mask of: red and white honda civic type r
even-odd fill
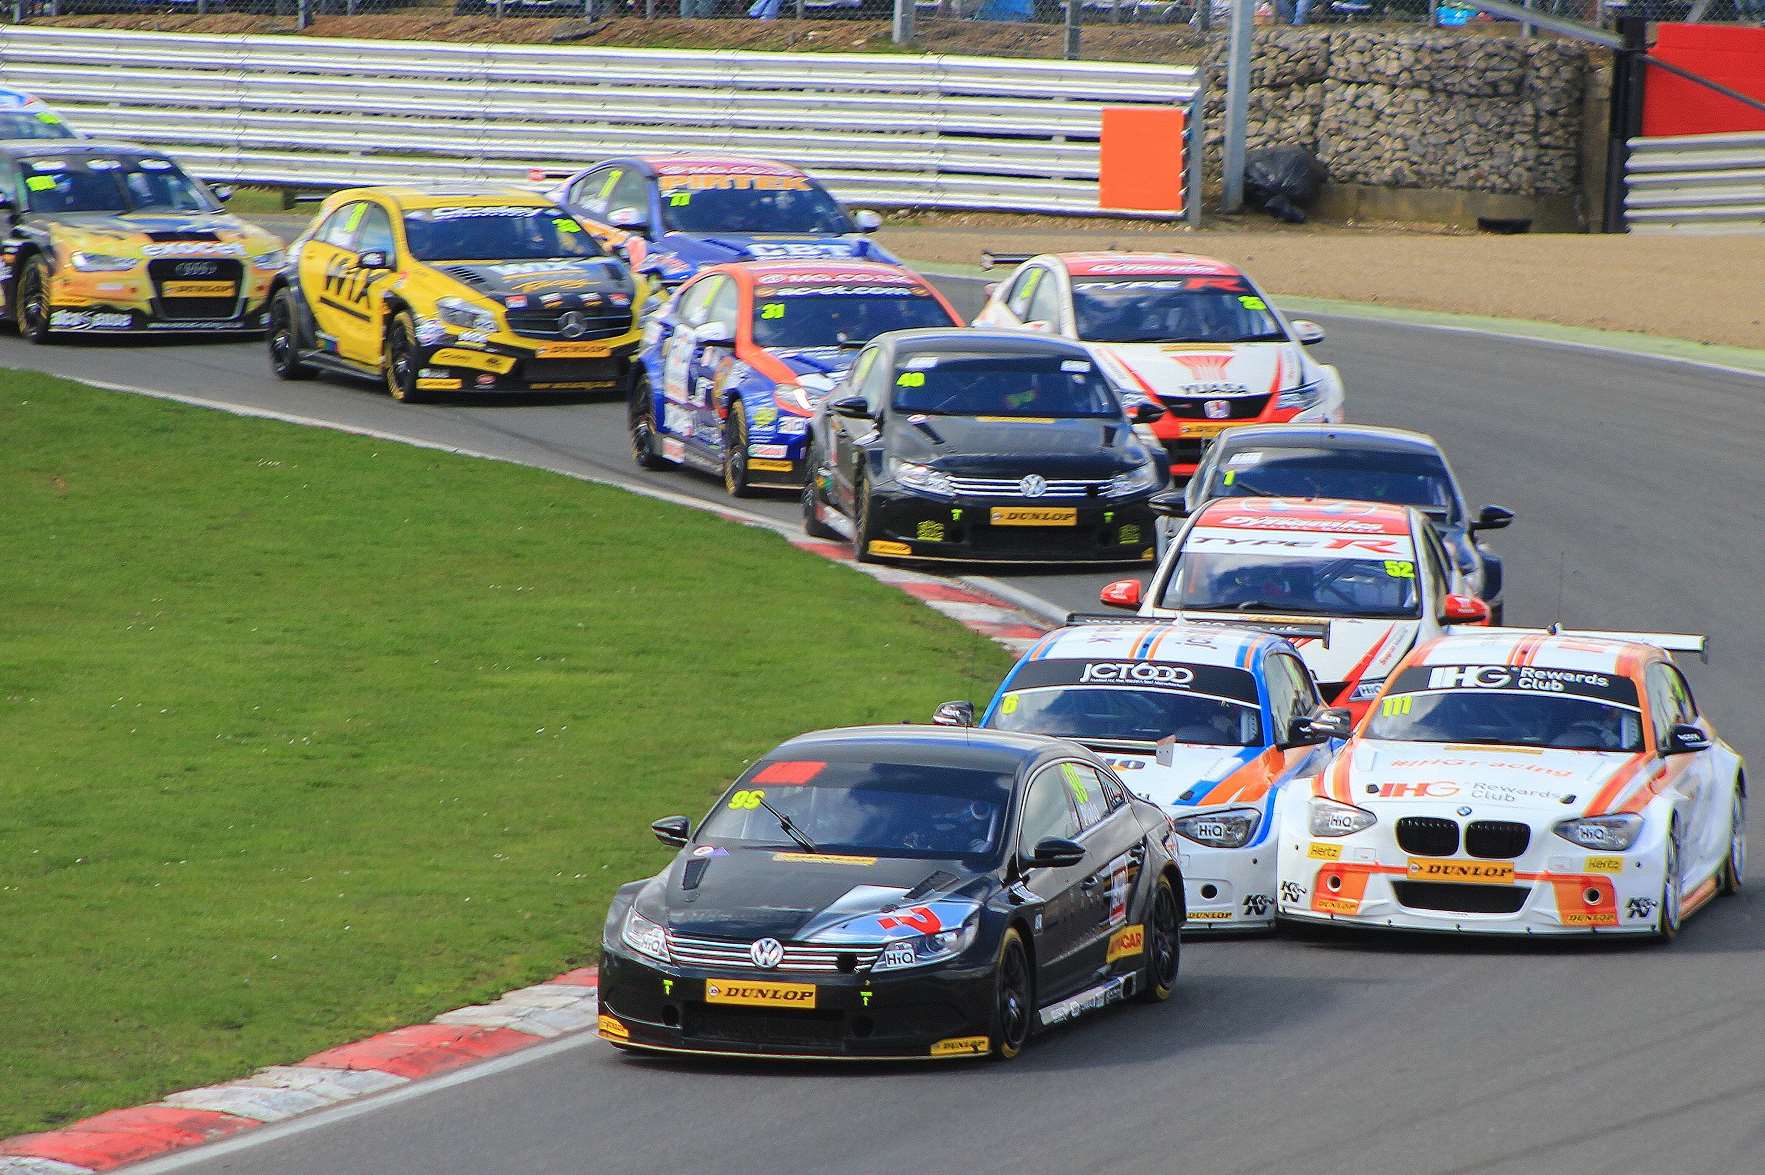
[[[1278,841],[1278,908],[1280,918],[1381,928],[1489,934],[1566,935],[1594,932],[1675,937],[1684,918],[1718,894],[1738,890],[1744,873],[1746,787],[1743,761],[1699,711],[1685,677],[1663,647],[1702,652],[1703,637],[1662,634],[1483,629],[1462,631],[1428,642],[1404,660],[1365,719],[1328,768],[1284,806]]]
[[[1180,481],[1194,473],[1206,446],[1224,430],[1247,424],[1275,422],[1338,423],[1344,419],[1344,391],[1338,370],[1308,356],[1306,347],[1322,340],[1325,332],[1314,323],[1288,320],[1247,274],[1226,262],[1189,254],[1077,252],[1036,256],[988,254],[986,263],[1018,263],[1016,269],[994,288],[974,322],[976,326],[1031,330],[1063,336],[1087,344],[1130,403],[1145,399],[1165,407],[1166,415],[1149,427],[1170,458],[1172,475]]]

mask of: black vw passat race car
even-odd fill
[[[694,833],[683,815],[655,822],[657,836],[682,850],[662,874],[620,888],[607,915],[601,965],[599,1034],[621,1048],[810,1059],[1013,1057],[1033,1032],[1129,997],[1167,1000],[1177,977],[1183,889],[1168,821],[1158,808],[1131,795],[1100,759],[1073,743],[1029,735],[919,727],[874,727],[817,732],[791,739],[761,758],[733,784]]]
[[[1155,557],[1154,517],[1147,500],[1169,480],[1165,462],[1136,435],[1132,425],[1157,419],[1164,411],[1154,404],[1139,405],[1130,420],[1116,390],[1083,345],[1021,332],[930,329],[882,333],[866,347],[811,420],[803,498],[804,528],[816,537],[849,539],[860,561],[891,558],[1049,563],[1149,561]]]
[[[1392,428],[1360,425],[1270,424],[1233,429],[1214,443],[1183,492],[1184,512],[1192,514],[1209,500],[1222,497],[1310,497],[1393,503],[1418,507],[1428,518],[1474,594],[1490,606],[1493,624],[1502,624],[1503,563],[1478,535],[1510,525],[1515,512],[1500,505],[1485,505],[1473,516],[1438,441],[1425,434]]]

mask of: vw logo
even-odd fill
[[[754,942],[748,950],[755,967],[765,969],[775,968],[782,962],[784,951],[782,944],[774,938],[768,937]]]
[[[1456,809],[1458,815],[1462,817],[1467,817],[1471,815],[1473,810],[1468,806],[1461,806]]]
[[[1035,498],[1044,495],[1048,488],[1046,479],[1039,475],[1031,474],[1022,478],[1020,482],[1020,491],[1023,496],[1029,498]]]
[[[560,335],[568,340],[578,338],[587,333],[588,325],[586,316],[578,311],[569,311],[561,315],[558,321]]]
[[[1203,407],[1206,418],[1216,420],[1229,418],[1230,413],[1230,405],[1228,401],[1220,399],[1213,399],[1205,402]]]

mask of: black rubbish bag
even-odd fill
[[[1310,151],[1297,145],[1251,150],[1246,157],[1245,187],[1248,201],[1286,223],[1302,223],[1307,219],[1303,209],[1316,197],[1326,173],[1322,165]]]

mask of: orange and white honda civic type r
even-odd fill
[[[1462,631],[1427,642],[1406,658],[1333,764],[1285,806],[1278,840],[1279,917],[1289,920],[1426,931],[1520,935],[1637,934],[1672,939],[1684,918],[1717,895],[1739,889],[1745,865],[1745,773],[1741,757],[1717,737],[1667,648],[1703,652],[1704,637],[1670,634],[1484,629]]]
[[[1017,269],[993,288],[974,325],[1054,334],[1086,343],[1118,386],[1130,409],[1136,400],[1158,403],[1166,414],[1149,427],[1169,455],[1171,473],[1180,482],[1193,474],[1210,442],[1231,427],[1267,422],[1340,423],[1344,418],[1344,390],[1338,370],[1311,357],[1305,349],[1325,337],[1316,323],[1288,319],[1245,272],[1225,262],[1190,254],[1077,252],[1036,256],[988,254],[983,261],[1017,263]]]

